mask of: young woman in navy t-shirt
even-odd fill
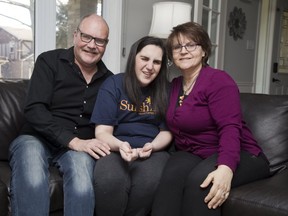
[[[94,172],[95,180],[96,212],[97,216],[124,216],[147,215],[150,211],[155,191],[159,182],[163,168],[169,156],[166,149],[172,139],[172,135],[167,129],[165,125],[165,116],[168,97],[168,84],[166,70],[167,60],[165,48],[161,39],[147,36],[139,40],[132,46],[128,60],[125,73],[122,73],[109,77],[101,87],[98,94],[91,120],[96,125],[95,134],[98,139],[108,143],[111,149],[111,154],[102,158],[97,161]]]

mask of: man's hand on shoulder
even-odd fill
[[[100,159],[100,157],[103,157],[110,154],[110,148],[108,144],[97,139],[91,139],[85,140],[77,138],[73,138],[68,145],[69,148],[76,151],[80,151],[88,153],[90,155],[96,159]]]

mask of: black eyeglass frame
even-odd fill
[[[109,40],[107,39],[105,39],[94,37],[88,34],[84,33],[78,28],[77,29],[77,30],[80,34],[80,38],[82,42],[89,43],[93,40],[94,40],[95,45],[102,47],[106,46]]]

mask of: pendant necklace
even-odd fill
[[[197,78],[199,74],[199,72],[193,79],[191,83],[185,91],[184,88],[184,84],[182,88],[183,88],[183,94],[179,96],[179,102],[178,100],[179,106],[182,106],[183,102],[185,98],[186,95],[187,97],[187,92],[192,88],[195,83]]]

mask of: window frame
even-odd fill
[[[56,0],[49,1],[45,0],[35,0],[34,3],[35,18],[34,23],[35,21],[34,37],[35,51],[34,49],[35,57],[35,61],[39,54],[40,54],[45,51],[52,50],[50,49],[55,49],[56,45],[56,31],[55,27],[56,21]],[[49,19],[46,18],[49,17]]]

